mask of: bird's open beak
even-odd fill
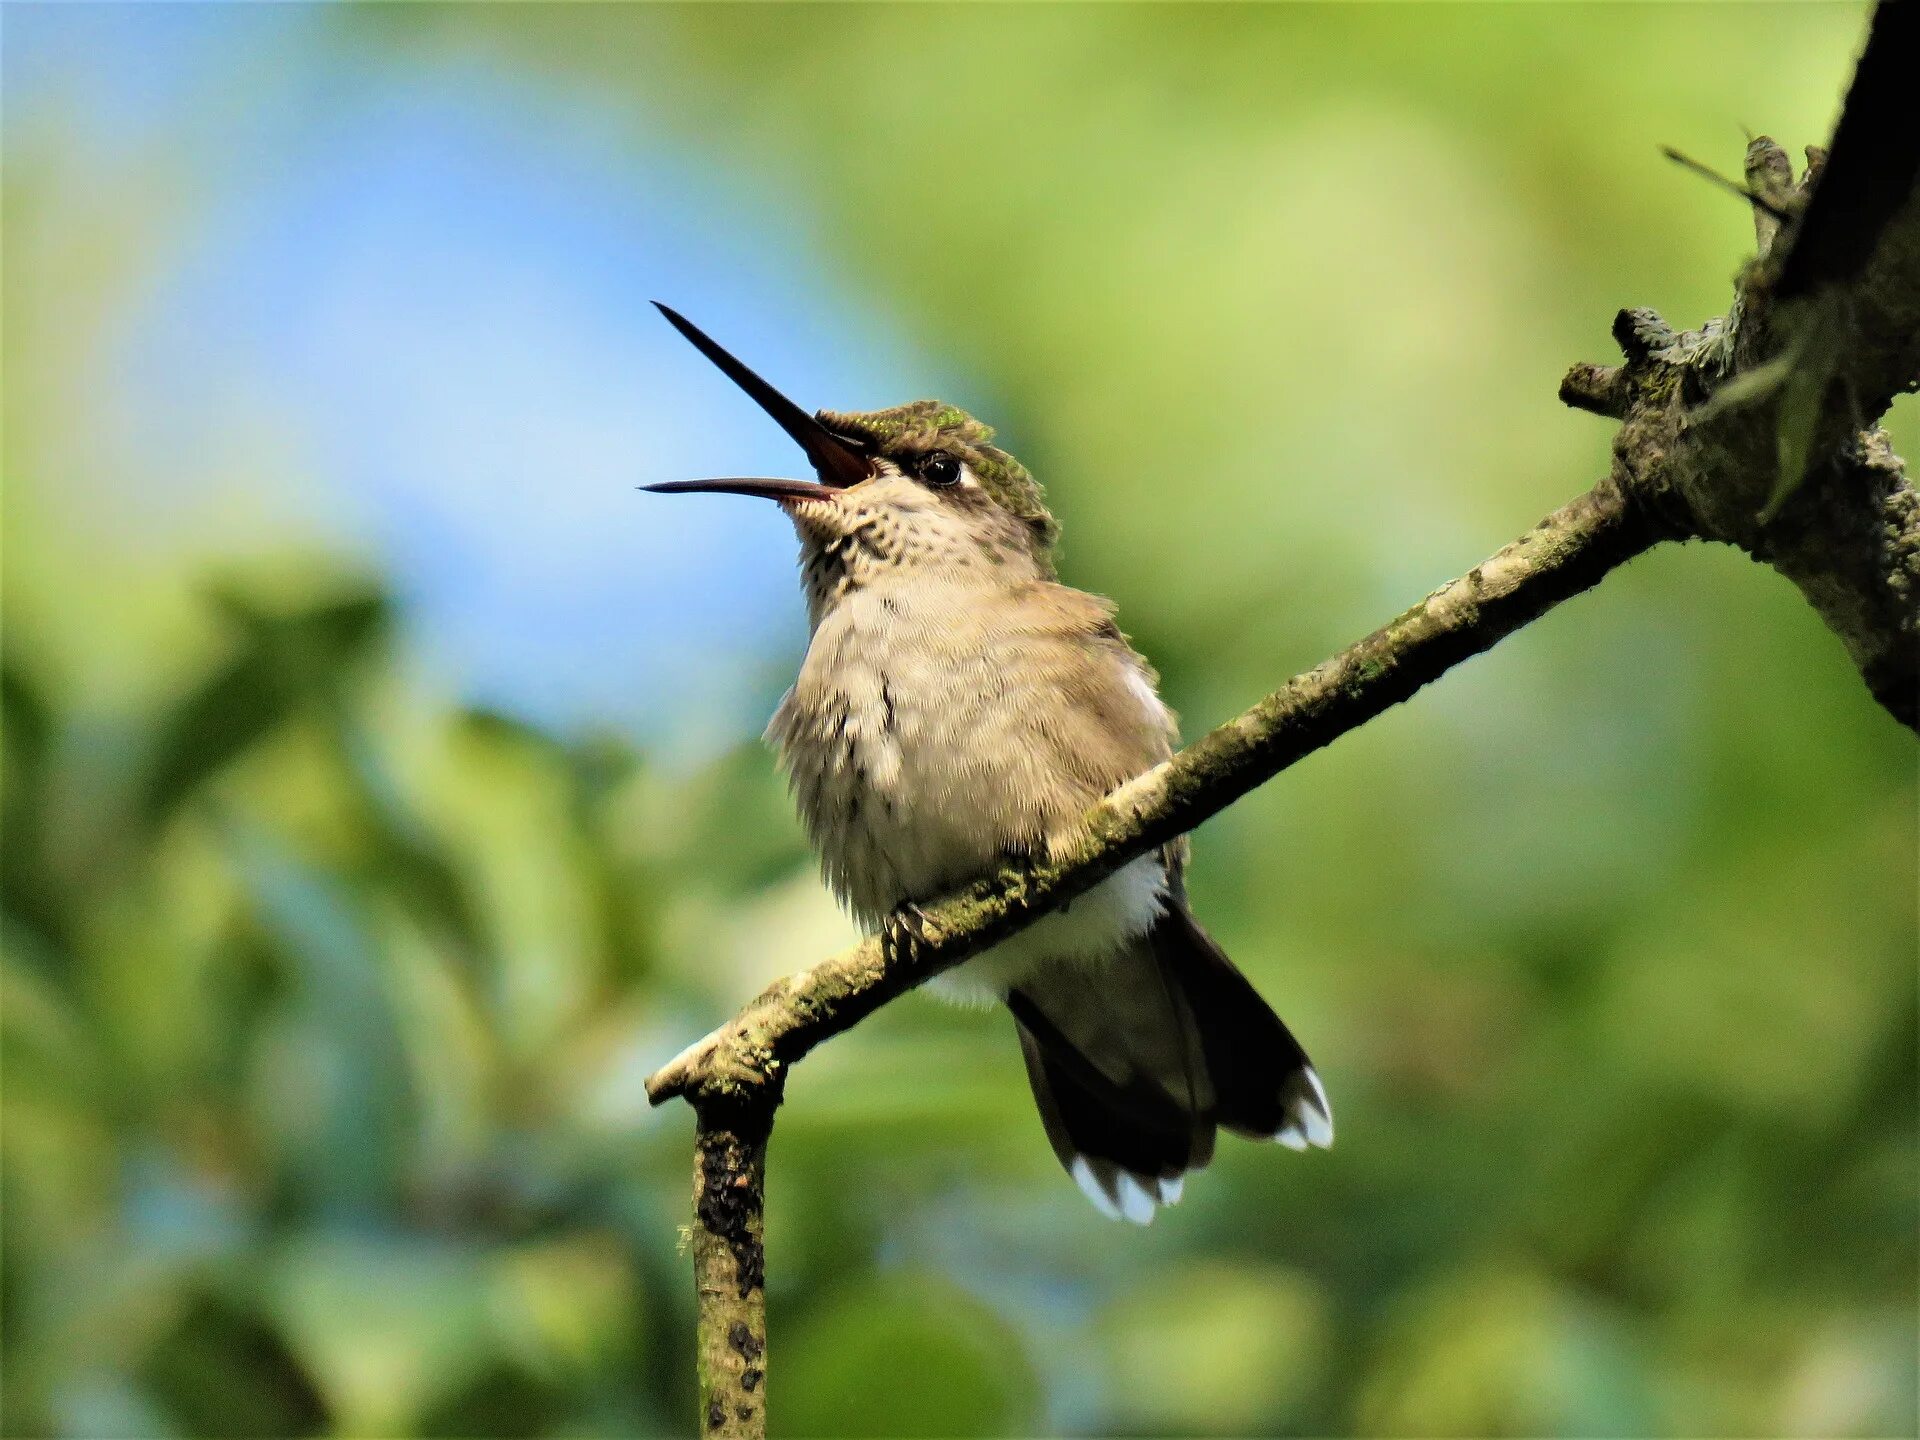
[[[817,481],[741,477],[667,482],[640,487],[658,493],[719,493],[748,495],[779,499],[818,499],[872,477],[876,468],[865,448],[856,440],[836,434],[775,389],[672,308],[655,301],[663,316],[689,341],[754,400],[804,450],[818,477]]]

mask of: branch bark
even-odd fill
[[[701,1425],[706,1436],[751,1440],[765,1433],[765,1311],[762,1213],[766,1143],[789,1068],[810,1050],[925,980],[996,943],[1138,856],[1185,832],[1304,756],[1413,694],[1420,687],[1596,581],[1661,538],[1650,518],[1610,479],[1551,515],[1477,568],[1103,800],[1087,814],[1075,844],[1038,864],[1008,868],[819,964],[774,983],[727,1024],[689,1048],[646,1081],[653,1104],[684,1096],[696,1110],[693,1251],[696,1281]]]
[[[1877,422],[1898,392],[1920,388],[1920,142],[1903,139],[1875,158],[1852,158],[1877,138],[1856,116],[1905,118],[1906,60],[1920,50],[1920,7],[1883,3],[1849,96],[1828,188],[1817,150],[1798,186],[1783,150],[1766,138],[1749,147],[1747,182],[1768,203],[1756,207],[1757,257],[1740,276],[1729,316],[1678,336],[1650,310],[1621,310],[1613,327],[1625,364],[1573,366],[1560,386],[1564,403],[1621,421],[1608,477],[1459,579],[1112,794],[1087,813],[1076,840],[1049,857],[984,878],[838,955],[779,981],[648,1079],[651,1101],[687,1098],[697,1114],[693,1247],[699,1300],[702,1424],[707,1435],[751,1437],[765,1434],[765,1322],[761,1210],[766,1144],[790,1067],[816,1046],[926,979],[997,943],[1143,853],[1167,842],[1663,540],[1709,539],[1735,545],[1792,580],[1846,646],[1874,698],[1902,723],[1920,729],[1920,502]]]
[[[702,1434],[727,1440],[750,1440],[765,1434],[764,1390],[766,1341],[763,1238],[765,1157],[772,1105],[737,1106],[704,1102],[695,1104],[697,1118],[693,1191],[695,1221],[690,1235],[699,1316],[697,1356]]]
[[[1085,815],[1076,842],[1042,861],[1010,867],[919,911],[912,925],[895,925],[828,960],[774,983],[732,1020],[669,1062],[646,1082],[654,1104],[682,1095],[700,1106],[776,1106],[786,1070],[820,1042],[850,1027],[895,997],[1014,933],[1133,859],[1188,831],[1301,758],[1412,695],[1417,689],[1598,580],[1661,538],[1653,520],[1608,479],[1424,601],[1108,796]]]
[[[1787,154],[1767,136],[1751,142],[1746,159],[1747,184],[1767,203],[1755,207],[1757,255],[1742,271],[1728,316],[1678,336],[1650,309],[1622,310],[1613,329],[1627,363],[1619,367],[1576,365],[1561,383],[1563,402],[1623,421],[1614,444],[1613,476],[1682,535],[1732,544],[1790,579],[1841,640],[1875,699],[1908,728],[1920,727],[1920,504],[1878,422],[1898,394],[1920,389],[1920,130],[1911,120],[1911,77],[1920,60],[1920,7],[1882,0],[1836,131],[1833,155],[1809,146],[1805,176],[1795,186]]]

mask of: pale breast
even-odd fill
[[[1013,747],[1004,656],[977,634],[961,643],[949,611],[937,607],[935,596],[867,590],[850,597],[821,620],[796,685],[783,702],[769,732],[787,768],[803,821],[819,850],[828,880],[863,920],[874,924],[904,899],[929,897],[997,863],[1002,848],[1045,833],[1046,799],[1015,778],[1026,767]]]
[[[1055,585],[1031,586],[1009,593],[920,579],[909,585],[870,588],[850,596],[820,619],[799,677],[769,726],[830,884],[865,923],[876,924],[902,901],[931,898],[1065,832],[1098,796],[1167,755],[1172,721],[1153,691],[1150,673],[1117,636],[1104,602]],[[1073,905],[1084,921],[1065,929],[1137,932],[1148,923],[1163,882],[1157,858],[1149,858]],[[1045,925],[1021,950],[1066,944],[1063,926]]]

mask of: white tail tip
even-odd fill
[[[1285,1124],[1271,1136],[1276,1142],[1302,1152],[1310,1147],[1331,1148],[1334,1136],[1331,1108],[1322,1084],[1313,1068],[1307,1065],[1289,1087]]]
[[[1158,1208],[1178,1203],[1183,1196],[1185,1176],[1144,1178],[1115,1168],[1112,1172],[1111,1190],[1103,1181],[1087,1157],[1075,1157],[1070,1169],[1072,1178],[1089,1201],[1106,1217],[1144,1226],[1151,1223]]]

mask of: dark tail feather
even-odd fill
[[[1035,1098],[1055,1154],[1094,1204],[1111,1216],[1147,1223],[1157,1206],[1178,1200],[1186,1174],[1211,1160],[1216,1125],[1299,1148],[1330,1143],[1333,1132],[1324,1094],[1301,1048],[1269,1008],[1184,909],[1175,903],[1138,944],[1098,967],[1059,966],[1009,994]]]
[[[1238,1133],[1257,1139],[1272,1139],[1296,1149],[1330,1145],[1333,1137],[1331,1109],[1307,1055],[1278,1016],[1181,904],[1171,905],[1149,936],[1160,965],[1182,992],[1195,1017],[1217,1101],[1216,1122]]]
[[[1173,1093],[1140,1074],[1121,1080],[1107,1075],[1056,1027],[1026,994],[1016,990],[1010,996],[1030,1081],[1045,1130],[1058,1159],[1091,1201],[1109,1216],[1147,1224],[1157,1206],[1177,1201],[1186,1171],[1203,1167],[1212,1154],[1214,1128],[1211,1117],[1188,1102],[1185,1086]]]

